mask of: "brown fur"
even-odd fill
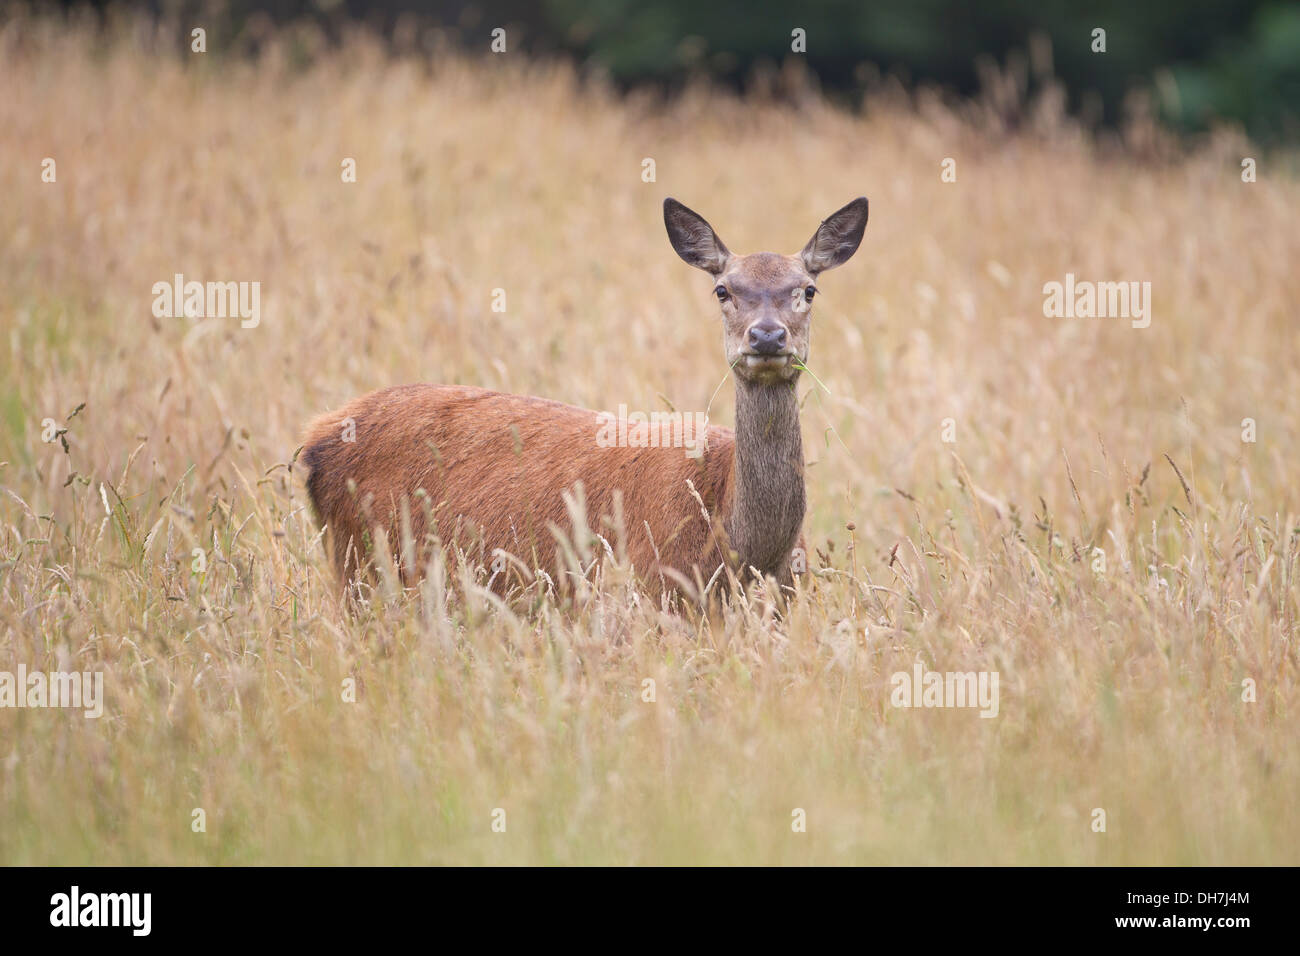
[[[373,392],[315,420],[308,428],[302,460],[310,471],[307,486],[318,517],[328,526],[328,547],[341,578],[351,580],[364,560],[372,522],[384,530],[396,553],[402,499],[410,502],[411,536],[419,543],[429,534],[470,547],[485,565],[499,548],[554,576],[559,568],[551,525],[573,533],[562,493],[583,482],[589,526],[614,543],[612,528],[600,519],[614,516],[614,492],[621,491],[627,556],[652,591],[658,590],[660,572],[669,568],[693,581],[697,568],[707,582],[724,556],[719,541],[686,484],[691,481],[712,514],[730,510],[735,437],[728,428],[709,427],[707,449],[699,458],[689,458],[683,448],[598,447],[598,414],[549,400],[458,386],[406,385]],[[436,528],[430,528],[416,490],[425,490]],[[343,441],[345,419],[355,420],[356,441]]]

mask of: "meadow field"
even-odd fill
[[[103,716],[56,708],[0,708],[0,864],[1300,864],[1300,487],[1300,245],[1298,157],[1259,151],[1231,130],[1176,144],[1137,117],[1112,135],[1080,128],[1051,93],[1027,98],[1014,68],[964,106],[884,88],[849,110],[787,72],[781,96],[693,87],[671,100],[617,93],[564,67],[507,55],[395,52],[359,33],[334,50],[302,30],[266,36],[254,53],[191,53],[187,26],[122,19],[101,35],[82,23],[9,17],[0,34],[0,670],[102,672]],[[689,410],[730,426],[734,408],[710,281],[678,260],[665,235],[660,204],[671,195],[707,216],[733,250],[797,252],[824,216],[862,194],[872,209],[858,255],[821,281],[803,403],[812,571],[784,616],[757,590],[709,616],[656,607],[614,560],[567,598],[502,603],[465,569],[439,564],[418,591],[384,584],[356,611],[341,604],[295,460],[306,421],[360,393],[401,382],[448,382],[537,395],[595,409]],[[891,675],[926,670],[999,674],[999,713],[892,706]],[[153,287],[174,278],[260,283],[260,320],[157,316]],[[1081,280],[1150,282],[1150,319],[1046,317],[1045,283]]]

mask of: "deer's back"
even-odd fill
[[[601,519],[614,514],[615,491],[621,491],[627,555],[649,586],[656,586],[661,564],[693,579],[696,567],[707,581],[721,559],[712,530],[687,483],[692,482],[712,515],[728,508],[735,437],[729,428],[710,427],[704,455],[690,458],[683,447],[600,447],[598,413],[548,400],[460,386],[406,385],[373,392],[315,420],[308,428],[302,460],[309,470],[308,490],[319,519],[328,526],[331,554],[341,576],[351,577],[376,525],[384,529],[394,547],[399,540],[401,501],[408,501],[413,538],[419,543],[432,531],[444,542],[466,546],[486,564],[497,547],[553,574],[558,567],[552,523],[569,535],[572,526],[562,494],[583,482],[589,526],[614,543],[613,530]],[[423,489],[435,527],[428,527]]]

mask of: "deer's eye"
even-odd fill
[[[816,291],[815,287],[810,286],[805,289],[804,298],[806,302],[811,303],[815,295]]]
[[[730,297],[727,289],[723,286],[717,286],[714,291],[719,301],[724,302]]]

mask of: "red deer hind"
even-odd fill
[[[711,274],[723,317],[724,350],[736,387],[736,430],[710,426],[703,454],[676,447],[610,447],[596,439],[603,420],[597,413],[544,399],[452,385],[404,385],[367,394],[309,424],[301,457],[309,471],[307,488],[337,571],[345,585],[369,565],[371,547],[386,539],[395,556],[403,535],[423,545],[470,544],[484,565],[500,550],[558,578],[564,571],[552,526],[572,532],[564,495],[581,481],[588,515],[599,521],[621,512],[626,556],[651,595],[717,579],[724,564],[744,579],[756,572],[789,587],[799,564],[805,503],[804,463],[795,386],[809,353],[811,308],[820,274],[849,260],[860,244],[868,218],[868,200],[858,197],[825,220],[799,254],[732,254],[705,219],[672,198],[664,201],[664,219],[672,246],[684,261]],[[406,584],[423,572],[396,559]],[[493,586],[504,591],[506,574],[497,574]]]

